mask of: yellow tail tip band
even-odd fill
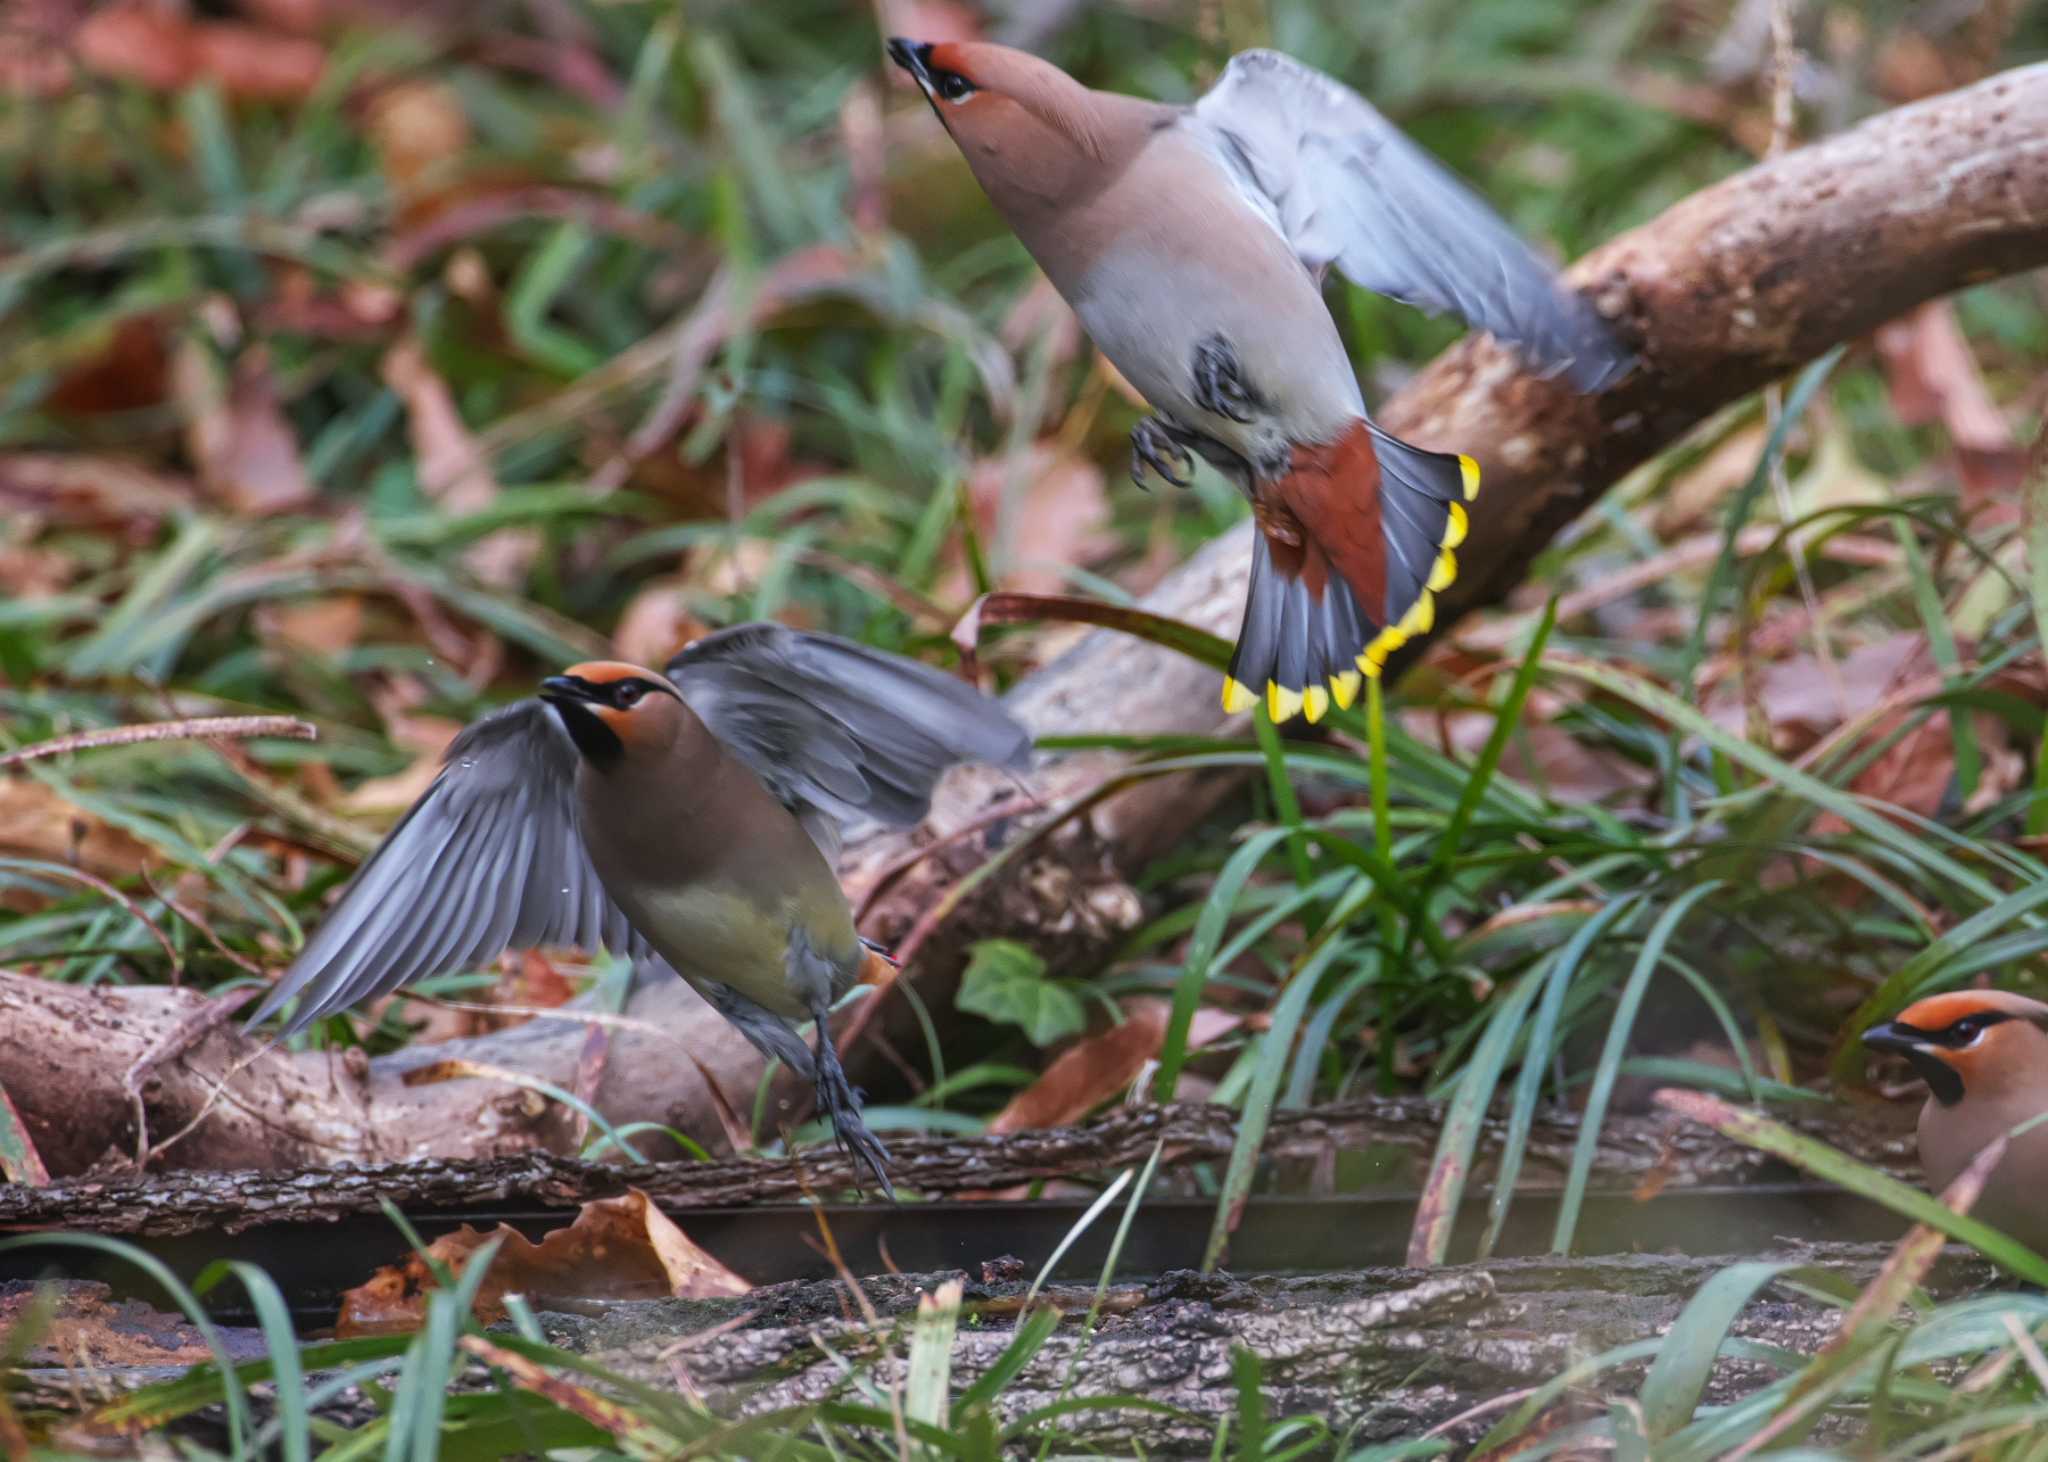
[[[1475,500],[1478,494],[1480,482],[1480,468],[1475,459],[1468,455],[1460,454],[1458,458],[1461,472],[1464,496],[1467,502]]]
[[[1457,572],[1457,561],[1454,552],[1448,548],[1441,551],[1432,567],[1426,590],[1432,593],[1440,592],[1448,588],[1454,582]]]
[[[1453,549],[1461,545],[1467,536],[1469,529],[1469,516],[1461,503],[1447,503],[1448,515],[1444,534],[1439,547],[1445,549]]]
[[[1434,593],[1426,588],[1403,616],[1399,624],[1403,639],[1428,632],[1434,627]]]
[[[1222,705],[1227,714],[1238,714],[1249,710],[1257,703],[1258,697],[1249,687],[1233,678],[1226,677],[1222,693]]]
[[[1355,701],[1362,684],[1362,676],[1356,670],[1347,670],[1332,676],[1329,683],[1333,700],[1339,709],[1348,710]]]
[[[1277,725],[1291,719],[1303,709],[1303,694],[1299,691],[1287,688],[1269,680],[1266,689],[1266,700],[1269,717]]]
[[[1330,696],[1324,686],[1312,685],[1303,690],[1303,708],[1306,719],[1311,725],[1319,722],[1329,710]]]

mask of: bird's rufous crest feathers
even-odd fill
[[[646,694],[631,705],[610,704],[598,698],[587,702],[584,708],[602,722],[627,746],[650,747],[664,743],[674,733],[676,711],[680,709],[680,699],[671,683],[662,674],[627,662],[593,661],[577,664],[564,671],[563,678],[601,688],[639,680],[668,694]]]
[[[1012,104],[1067,139],[1078,150],[1099,161],[1104,151],[1092,92],[1057,67],[1029,53],[986,42],[950,42],[932,46],[929,63],[932,70],[956,72],[976,88],[975,94],[940,111],[950,130],[970,136],[1014,127],[1019,119],[1003,115]]]

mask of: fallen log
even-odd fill
[[[1468,1447],[1502,1417],[1513,1400],[1595,1353],[1666,1334],[1691,1296],[1727,1262],[1655,1254],[1591,1259],[1526,1259],[1423,1270],[1389,1268],[1254,1279],[1180,1271],[1111,1285],[1090,1333],[1080,1323],[1096,1302],[1093,1286],[1051,1286],[1039,1296],[1064,1318],[993,1400],[999,1425],[1069,1400],[1138,1397],[1175,1408],[1172,1414],[1110,1406],[1054,1409],[1032,1442],[1120,1452],[1141,1441],[1145,1456],[1209,1455],[1220,1424],[1239,1410],[1234,1360],[1241,1349],[1259,1357],[1268,1419],[1317,1418],[1353,1445],[1436,1437]],[[857,1281],[877,1324],[856,1318],[841,1279],[768,1286],[733,1300],[614,1302],[589,1315],[542,1308],[537,1318],[547,1342],[666,1395],[679,1390],[717,1417],[761,1415],[903,1386],[909,1324],[920,1299],[951,1279],[962,1286],[962,1319],[952,1342],[950,1389],[955,1398],[997,1364],[1012,1342],[1030,1272],[1015,1262],[966,1271],[880,1276]],[[76,1415],[118,1389],[166,1378],[202,1349],[190,1327],[131,1305],[116,1308],[97,1286],[73,1285],[63,1297],[73,1325],[30,1353],[12,1379],[19,1405]],[[1793,1271],[1760,1289],[1732,1325],[1733,1335],[1793,1357],[1813,1355],[1833,1333],[1840,1315]],[[1888,1250],[1876,1245],[1781,1246],[1754,1258],[1821,1267],[1859,1287],[1871,1281]],[[1647,1369],[1641,1362],[1601,1373],[1564,1395],[1534,1429],[1604,1413],[1608,1399],[1634,1395]],[[1927,1277],[1924,1288],[1942,1302],[1984,1291],[1997,1282],[1987,1265],[1966,1251],[1950,1250]],[[1700,1403],[1724,1406],[1781,1374],[1761,1361],[1723,1358],[1713,1365]],[[345,1390],[322,1403],[318,1414],[341,1425],[364,1426],[375,1413]],[[230,1353],[262,1353],[257,1331],[224,1327]],[[199,1415],[176,1423],[177,1432],[210,1441],[218,1421]],[[490,1382],[479,1364],[451,1380],[461,1390]],[[1844,1437],[1845,1423],[1828,1422],[1819,1439]]]
[[[0,1184],[0,1231],[57,1228],[141,1237],[167,1237],[287,1222],[322,1222],[377,1212],[387,1199],[404,1209],[480,1209],[518,1204],[564,1209],[635,1186],[669,1210],[794,1201],[851,1188],[857,1173],[841,1152],[819,1147],[791,1161],[741,1159],[632,1165],[583,1162],[537,1150],[473,1161],[426,1161],[288,1170],[195,1171],[63,1181],[47,1188]],[[978,1137],[932,1135],[900,1137],[892,1149],[899,1190],[939,1195],[999,1189],[1040,1180],[1094,1176],[1144,1164],[1157,1144],[1168,1168],[1228,1158],[1236,1138],[1235,1113],[1215,1104],[1121,1109],[1090,1124]],[[1649,1116],[1620,1115],[1603,1125],[1596,1165],[1604,1183],[1626,1186],[1650,1179],[1667,1188],[1734,1186],[1775,1181],[1784,1173],[1767,1158],[1701,1127]],[[1264,1149],[1265,1159],[1315,1165],[1376,1146],[1425,1162],[1435,1143],[1442,1107],[1422,1098],[1393,1098],[1274,1113]],[[1866,1162],[1911,1178],[1912,1135],[1884,1124],[1848,1125],[1831,1118],[1787,1119]],[[1580,1130],[1574,1113],[1541,1114],[1530,1131],[1523,1182],[1535,1190],[1561,1181]],[[1506,1124],[1492,1122],[1483,1131],[1474,1178],[1486,1179]],[[1420,1167],[1388,1175],[1388,1186],[1414,1186]]]

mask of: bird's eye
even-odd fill
[[[645,690],[642,684],[636,681],[629,681],[620,685],[615,691],[613,697],[614,704],[623,709],[630,709],[643,697]]]
[[[940,97],[948,101],[959,102],[973,94],[977,88],[963,76],[949,71],[936,71],[932,73],[932,87]]]

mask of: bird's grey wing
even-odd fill
[[[924,817],[938,777],[955,762],[983,761],[1014,768],[1025,764],[1031,751],[1031,735],[993,699],[956,678],[917,662],[832,636],[796,631],[766,622],[725,629],[693,642],[669,663],[666,673],[707,727],[797,815],[829,858],[836,853],[839,831],[867,820],[906,826]]]
[[[509,949],[556,944],[640,955],[647,953],[601,885],[578,832],[574,799],[575,749],[554,715],[537,699],[500,709],[464,730],[450,745],[436,779],[358,872],[347,890],[249,1023],[254,1025],[298,997],[280,1033],[289,1036],[323,1016],[421,979],[477,966]]]
[[[1513,348],[1538,370],[1565,374],[1581,391],[1601,390],[1633,363],[1591,305],[1566,288],[1487,203],[1349,87],[1278,52],[1255,50],[1236,55],[1214,87],[1191,108],[1189,128],[1197,142],[1210,150],[1318,277],[1330,263],[1363,287],[1431,312],[1452,312]]]

